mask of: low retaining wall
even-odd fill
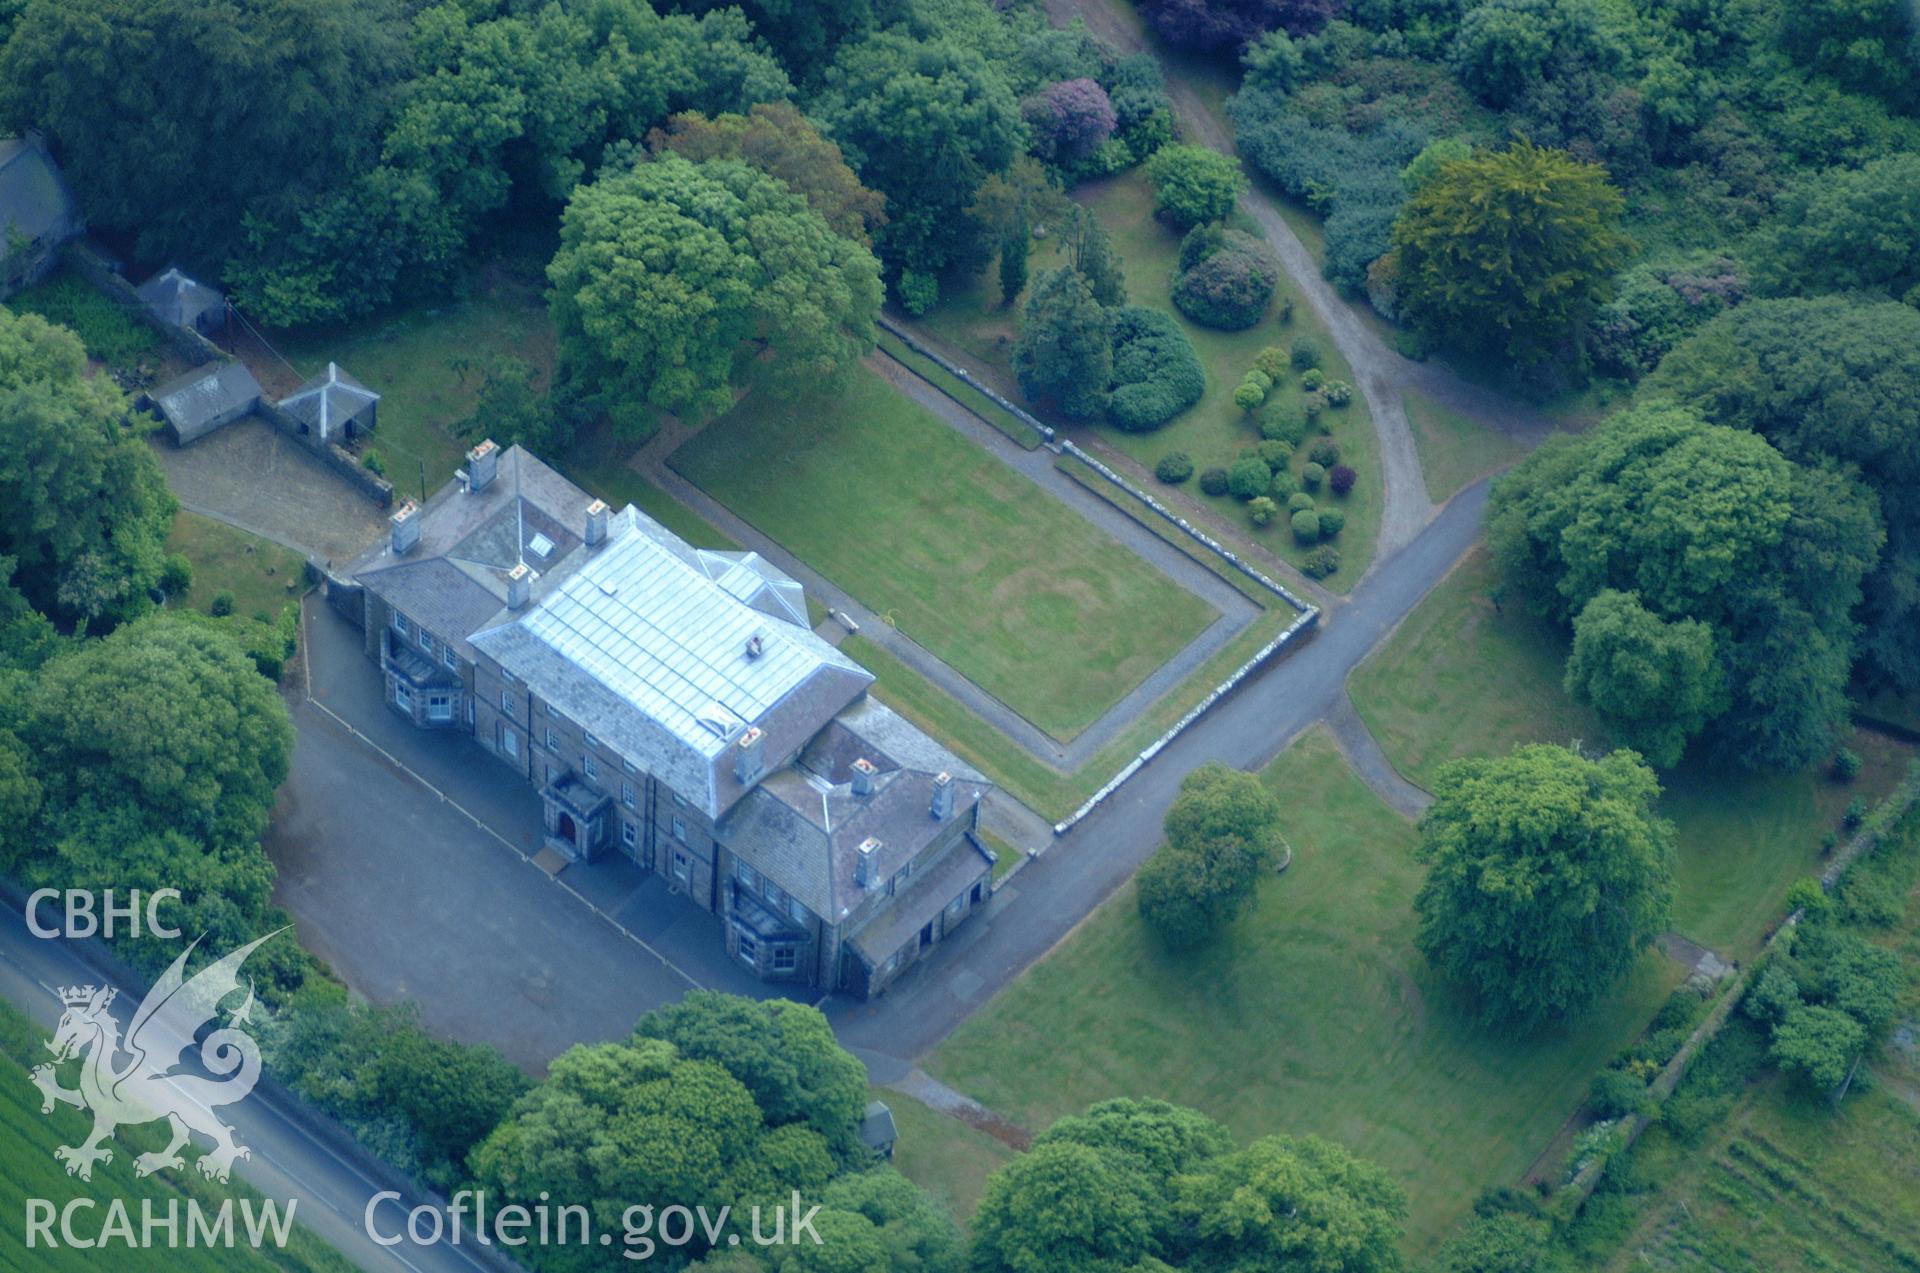
[[[98,253],[77,239],[65,246],[66,260],[83,278],[136,319],[149,327],[174,354],[195,366],[214,361],[233,361],[233,357],[198,332],[177,326],[162,319],[140,298],[134,285],[114,271]]]
[[[257,408],[258,413],[272,426],[297,441],[379,507],[391,507],[395,491],[392,484],[366,467],[351,453],[333,442],[315,447],[311,433],[304,431],[299,420],[263,398]]]
[[[1046,443],[1054,443],[1055,430],[977,379],[968,369],[952,361],[923,343],[909,331],[881,315],[876,320],[876,325],[902,341],[912,351],[931,360],[987,399],[1038,433]]]

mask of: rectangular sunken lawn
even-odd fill
[[[1217,612],[1015,471],[863,368],[835,385],[785,398],[758,391],[696,435],[671,458],[676,469],[989,694],[1056,738],[1073,738],[1209,625]]]

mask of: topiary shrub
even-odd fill
[[[233,613],[235,602],[232,592],[225,590],[220,590],[213,598],[210,607],[211,614],[217,617],[226,617]]]
[[[1344,528],[1346,518],[1343,510],[1329,507],[1317,509],[1320,519],[1320,534],[1322,539],[1331,539],[1338,536]]]
[[[1289,358],[1291,367],[1298,372],[1319,367],[1322,360],[1322,355],[1318,345],[1311,337],[1303,335],[1295,338],[1291,344]]]
[[[910,315],[921,316],[930,311],[939,302],[939,279],[932,274],[905,268],[901,273],[896,285],[896,293],[902,306]]]
[[[1309,459],[1313,462],[1329,468],[1338,463],[1341,455],[1339,445],[1331,439],[1322,439],[1315,442],[1309,452]]]
[[[1193,475],[1195,466],[1189,455],[1182,451],[1172,451],[1162,457],[1156,466],[1155,475],[1161,482],[1171,485],[1175,485],[1185,482]]]
[[[1849,749],[1841,748],[1834,757],[1832,764],[1832,772],[1835,779],[1840,782],[1851,782],[1856,778],[1862,766],[1861,756]]]
[[[1296,491],[1287,496],[1287,504],[1290,512],[1313,510],[1315,506],[1315,501],[1311,495],[1303,491]]]
[[[1336,465],[1329,471],[1329,485],[1334,495],[1344,497],[1351,491],[1357,479],[1357,472],[1352,467],[1344,465]]]
[[[1320,537],[1319,515],[1312,509],[1302,509],[1293,513],[1290,524],[1293,535],[1297,542],[1304,545],[1315,543]]]
[[[1232,494],[1238,499],[1249,500],[1266,493],[1270,488],[1273,471],[1256,455],[1248,454],[1237,459],[1229,470],[1229,486]]]
[[[1277,346],[1269,346],[1262,349],[1255,359],[1255,367],[1271,379],[1277,381],[1287,374],[1290,366],[1286,351]]]
[[[1265,440],[1256,446],[1255,453],[1273,470],[1278,471],[1288,465],[1294,453],[1294,445],[1280,440]]]
[[[1274,472],[1270,490],[1277,500],[1289,500],[1301,491],[1298,475],[1288,468],[1283,467]]]
[[[1309,462],[1301,469],[1301,479],[1303,488],[1308,491],[1318,491],[1326,475],[1326,469],[1318,463]]]
[[[1162,311],[1138,307],[1124,307],[1111,311],[1113,334],[1113,388],[1107,412],[1114,425],[1133,432],[1151,431],[1198,402],[1205,392],[1205,373],[1188,337],[1174,318]]]
[[[1309,392],[1322,389],[1326,382],[1326,378],[1323,371],[1316,367],[1305,370],[1301,377],[1302,388]]]
[[[1274,378],[1256,366],[1248,371],[1242,380],[1246,382],[1257,384],[1263,393],[1269,393],[1276,382]]]
[[[1244,380],[1236,387],[1233,397],[1234,404],[1243,412],[1250,414],[1261,406],[1266,398],[1266,391],[1256,383],[1250,380]]]
[[[1208,496],[1219,496],[1227,493],[1230,486],[1230,476],[1227,470],[1221,467],[1211,467],[1201,473],[1199,480],[1200,489]]]
[[[1279,270],[1274,258],[1256,239],[1236,231],[1222,231],[1220,246],[1177,275],[1171,296],[1176,309],[1198,325],[1221,330],[1244,330],[1261,322],[1278,282]]]
[[[1272,498],[1263,495],[1254,498],[1248,504],[1248,510],[1251,521],[1255,526],[1264,527],[1272,523],[1279,511],[1279,507]]]
[[[1348,382],[1337,380],[1329,380],[1322,388],[1330,405],[1334,407],[1344,407],[1352,401],[1353,395],[1353,388]]]
[[[1311,426],[1300,407],[1291,403],[1281,402],[1269,404],[1261,414],[1259,427],[1263,439],[1285,441],[1297,448],[1306,436]]]
[[[1330,545],[1323,545],[1308,553],[1302,563],[1302,571],[1313,579],[1322,579],[1334,573],[1339,569],[1340,557],[1339,551]]]

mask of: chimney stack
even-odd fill
[[[487,438],[467,452],[469,493],[479,493],[492,483],[497,474],[499,450],[493,440]]]
[[[858,887],[871,888],[876,884],[877,862],[882,843],[877,839],[869,837],[858,846],[855,881]]]
[[[604,501],[596,499],[586,507],[584,543],[590,547],[600,545],[607,537],[609,508]]]
[[[390,516],[391,542],[392,551],[397,555],[405,554],[417,545],[420,535],[420,519],[419,506],[409,498]]]
[[[764,732],[759,727],[749,727],[740,737],[736,746],[735,776],[742,784],[751,785],[761,777],[765,766],[764,743]]]
[[[524,563],[519,563],[507,574],[507,607],[512,610],[518,610],[525,607],[530,597],[530,585],[533,571]]]
[[[868,797],[874,793],[874,779],[878,768],[869,760],[863,757],[852,761],[852,777],[851,782],[853,794],[859,797]]]
[[[931,806],[931,816],[938,821],[943,821],[953,815],[955,802],[955,785],[951,774],[942,771],[933,779],[933,794]]]

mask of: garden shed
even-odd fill
[[[204,365],[154,389],[148,398],[166,423],[177,445],[186,445],[252,412],[261,399],[261,388],[246,366],[238,362],[217,362]]]
[[[226,300],[222,293],[193,279],[176,268],[170,267],[140,286],[136,292],[153,313],[169,324],[208,335],[217,329],[225,318]]]
[[[380,394],[366,388],[335,363],[330,362],[325,372],[310,379],[292,394],[279,402],[279,407],[293,417],[316,445],[342,441],[374,431]]]

